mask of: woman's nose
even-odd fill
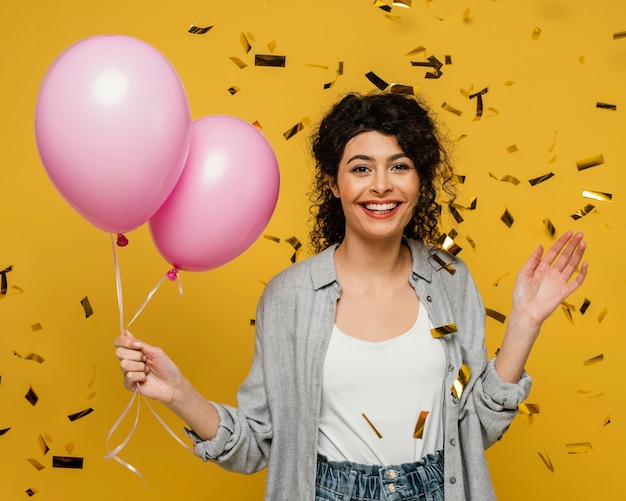
[[[373,175],[371,190],[379,195],[387,192],[391,190],[392,186],[388,175],[386,171],[378,171]]]

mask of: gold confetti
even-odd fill
[[[540,406],[539,404],[527,403],[523,403],[518,405],[518,409],[520,413],[528,415],[535,414],[539,414],[540,412]]]
[[[392,83],[388,92],[408,95],[412,95],[414,96],[418,94],[419,87],[399,84],[394,84]]]
[[[35,495],[39,492],[38,489],[34,488],[28,488],[30,489],[26,489],[25,493],[30,497],[34,496]]]
[[[495,280],[492,284],[492,286],[496,287],[499,286],[501,280],[510,274],[511,273],[507,272],[506,273]]]
[[[418,439],[423,437],[424,427],[425,429],[425,424],[429,411],[421,411],[415,426],[413,434],[413,438]]]
[[[595,191],[589,190],[583,190],[582,195],[584,198],[588,198],[601,201],[610,202],[612,201],[612,194]]]
[[[543,223],[546,228],[548,232],[551,236],[554,236],[556,232],[556,230],[552,222],[547,218],[543,220]]]
[[[247,67],[247,63],[243,62],[242,60],[237,57],[235,57],[229,57],[229,59],[241,69],[245,68]]]
[[[41,323],[35,323],[30,326],[31,331],[36,332],[43,329]]]
[[[437,272],[441,270],[441,269],[445,269],[447,271],[452,275],[456,273],[456,269],[450,265],[453,263],[447,263],[440,257],[436,254],[432,254],[432,259],[437,262],[438,265],[439,263],[440,268],[435,271]]]
[[[370,427],[372,429],[379,439],[382,439],[383,437],[373,424],[367,417],[364,413],[361,413],[362,417],[363,417]]]
[[[406,8],[410,8],[411,6],[412,0],[393,0],[392,5],[396,7]]]
[[[531,39],[533,40],[537,40],[540,38],[542,31],[542,29],[538,27],[534,27],[533,31],[531,35]]]
[[[252,47],[248,39],[244,33],[241,33],[240,38],[240,42],[243,48],[245,53],[249,53],[252,48]]]
[[[270,54],[255,54],[255,66],[274,67],[286,67],[286,56],[282,56]]]
[[[514,219],[513,217],[508,210],[508,209],[505,208],[505,212],[503,214],[500,219],[505,224],[510,228],[513,224],[514,223]]]
[[[255,120],[252,124],[254,127],[261,131],[263,130],[263,128],[260,123],[259,121]]]
[[[0,436],[1,436],[7,433],[11,428],[9,427],[10,428],[0,429]]]
[[[549,470],[549,471],[553,473],[554,471],[554,467],[547,453],[544,455],[543,453],[539,452],[538,451],[538,455]]]
[[[437,79],[441,77],[443,73],[441,71],[443,64],[434,56],[429,56],[426,61],[412,61],[410,62],[412,66],[427,67],[432,68],[432,70],[425,73],[424,77],[428,79]]]
[[[617,110],[617,106],[616,105],[602,102],[597,102],[596,105],[597,108],[605,109],[614,111]]]
[[[513,176],[511,175],[506,175],[499,180],[502,182],[506,182],[510,183],[514,185],[519,185],[521,181]]]
[[[294,252],[290,259],[291,263],[295,263],[298,255],[302,248],[302,245],[298,238],[294,236],[287,238],[286,241],[288,243],[294,248]]]
[[[591,303],[591,302],[589,299],[585,298],[581,307],[580,310],[581,315],[584,315]]]
[[[561,303],[562,310],[570,323],[574,324],[573,319],[573,314],[575,311],[575,309],[573,305],[566,302],[562,302],[564,303]]]
[[[617,32],[613,34],[613,38],[614,40],[624,38],[626,38],[626,31],[621,31],[623,32]]]
[[[583,217],[587,215],[592,211],[594,210],[595,206],[591,204],[588,204],[583,208],[576,212],[576,213],[571,215],[571,218],[575,220],[581,219]]]
[[[405,54],[403,55],[408,56],[412,56],[426,51],[426,48],[420,45],[414,49],[413,49]]]
[[[584,65],[586,60],[584,55],[582,54],[580,54],[578,59],[579,63],[579,64]]]
[[[455,323],[451,323],[443,326],[435,327],[431,329],[431,333],[432,337],[436,339],[451,333],[457,332],[457,328]]]
[[[506,315],[489,308],[485,308],[485,312],[487,316],[492,318],[500,323],[504,323],[506,319]]]
[[[277,243],[280,243],[280,238],[278,237],[266,234],[265,234],[262,236],[266,239],[273,241]]]
[[[273,53],[277,46],[277,44],[275,41],[271,41],[273,42],[268,43],[267,47],[270,52]]]
[[[450,204],[449,206],[449,210],[453,216],[457,224],[463,223],[464,219],[454,205],[455,204]]]
[[[53,456],[53,460],[52,467],[55,468],[83,469],[83,457],[63,456]]]
[[[7,273],[8,273],[12,271],[12,265],[5,268],[6,269],[0,271],[0,299],[3,299],[6,295],[8,287]]]
[[[454,174],[452,178],[453,181],[460,184],[464,184],[465,182],[466,176],[462,175]]]
[[[87,296],[85,296],[81,301],[85,314],[85,318],[89,318],[93,314],[93,310],[91,306]]]
[[[38,401],[38,397],[37,395],[32,388],[33,387],[29,387],[29,391],[26,393],[25,397],[32,406],[36,405]]]
[[[466,235],[465,238],[468,242],[474,251],[476,250],[476,244],[473,240],[469,235]]]
[[[66,447],[64,447],[67,453],[70,454],[72,453],[75,447],[73,443],[69,443],[64,446]]]
[[[454,398],[460,399],[464,390],[469,382],[471,375],[471,370],[469,366],[463,364],[460,369],[456,379],[451,388],[451,393]]]
[[[302,120],[285,132],[284,131],[283,135],[287,140],[289,139],[299,132],[306,126],[310,125],[310,119],[306,118],[302,119]]]
[[[610,424],[611,421],[610,416],[608,416],[604,419],[603,424],[603,426],[605,426],[609,424]]]
[[[555,174],[552,172],[545,174],[536,178],[531,179],[528,181],[531,186],[536,186],[536,185],[544,182],[552,178]]]
[[[583,361],[583,366],[587,366],[595,364],[603,361],[604,360],[604,356],[605,355],[601,354]]]
[[[39,462],[39,461],[33,458],[28,458],[27,461],[38,470],[40,471],[46,467]]]
[[[45,360],[43,357],[37,354],[33,353],[30,353],[23,358],[26,360],[30,360],[36,362],[40,364],[44,362]]]
[[[567,447],[568,454],[573,454],[586,453],[592,451],[592,446],[590,442],[581,442],[579,443],[570,443],[566,444],[566,449]]]
[[[601,323],[604,319],[608,312],[608,309],[605,307],[600,313],[597,318],[598,322]]]
[[[600,165],[604,163],[604,159],[602,153],[597,155],[593,156],[576,162],[577,169],[580,171]]]
[[[256,324],[256,320],[254,319],[250,319],[250,321],[249,325],[251,326],[255,326]]]
[[[93,412],[93,408],[89,408],[73,414],[71,414],[67,416],[69,420],[73,422],[86,416]]]
[[[236,86],[233,86],[229,88],[228,91],[231,95],[233,95],[237,93],[241,90],[240,88]]]
[[[518,147],[514,144],[515,145],[508,146],[506,149],[507,153],[512,154],[510,153],[514,153],[518,151]]]
[[[374,2],[374,6],[386,12],[391,12],[392,8],[391,6],[386,3],[382,0],[375,0]]]
[[[390,85],[382,79],[373,72],[371,71],[365,75],[367,79],[379,89],[379,90],[383,91]]]
[[[211,30],[214,26],[202,27],[198,27],[192,24],[191,24],[187,30],[189,33],[201,35],[206,33]]]
[[[440,106],[443,108],[443,109],[458,116],[460,116],[462,115],[462,111],[457,109],[445,102]]]
[[[476,93],[469,95],[469,99],[477,98],[477,107],[475,116],[473,120],[475,121],[480,119],[482,117],[483,113],[483,100],[482,96],[488,92],[488,87]]]
[[[45,455],[48,453],[50,449],[45,441],[44,437],[40,434],[38,437],[37,442],[41,450],[43,455]]]

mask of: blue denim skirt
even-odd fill
[[[363,465],[346,461],[342,462],[328,461],[326,457],[318,454],[315,501],[444,501],[444,460],[443,449],[431,454],[426,455],[419,462],[392,466]]]

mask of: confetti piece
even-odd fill
[[[71,455],[71,454],[75,448],[75,447],[73,443],[70,443],[66,444],[64,448],[65,448],[66,452]]]
[[[597,318],[598,322],[601,323],[604,319],[608,312],[608,308],[604,308],[600,313]]]
[[[33,353],[30,353],[23,358],[26,360],[30,360],[36,362],[40,364],[44,362],[45,360],[43,357],[37,354]]]
[[[508,210],[509,209],[505,209],[505,211],[501,217],[500,220],[510,228],[513,224],[514,223],[514,219],[513,217]]]
[[[499,286],[501,280],[510,274],[511,273],[507,272],[506,273],[495,280],[492,284],[492,286],[497,287]]]
[[[241,33],[240,38],[240,42],[243,48],[245,53],[249,53],[252,48],[252,47],[248,39],[244,33]]]
[[[454,398],[460,399],[464,390],[469,382],[471,375],[471,370],[469,366],[463,364],[460,369],[456,379],[451,388],[451,393]]]
[[[591,303],[591,301],[586,298],[585,298],[581,307],[580,310],[581,315],[584,315]]]
[[[528,415],[535,414],[539,414],[540,412],[540,406],[539,404],[527,403],[523,403],[518,405],[518,409],[520,413]]]
[[[44,437],[40,434],[38,437],[37,441],[43,455],[46,455],[49,451],[50,449],[45,441]]]
[[[31,331],[36,332],[43,329],[41,323],[35,323],[30,326]]]
[[[460,116],[462,115],[462,111],[455,108],[445,102],[440,106],[443,108],[443,109],[458,116]]]
[[[228,88],[228,92],[232,95],[234,95],[239,92],[240,92],[241,89],[240,88],[236,86],[231,86],[233,87]]]
[[[441,258],[436,254],[432,254],[432,259],[437,262],[438,265],[439,263],[440,268],[434,271],[438,272],[442,269],[444,269],[447,271],[452,275],[456,272],[455,268],[450,265],[453,263],[447,263]]]
[[[253,326],[257,325],[256,324],[256,323],[255,319],[250,319],[250,324],[248,325]]]
[[[540,38],[542,31],[542,29],[538,27],[534,27],[533,31],[531,35],[531,39],[533,40],[537,40]]]
[[[191,24],[187,30],[189,33],[201,35],[205,34],[213,28],[213,26],[203,27],[198,27],[192,24]]]
[[[0,271],[0,299],[3,299],[6,295],[6,294],[8,287],[7,273],[11,272],[12,270],[12,265],[5,268],[6,269]]]
[[[589,190],[583,190],[582,195],[585,198],[595,199],[596,200],[610,202],[612,201],[612,194]]]
[[[296,261],[297,256],[302,247],[302,245],[298,238],[294,236],[287,238],[286,241],[288,243],[294,248],[294,252],[290,259],[291,263],[295,263]]]
[[[25,491],[25,492],[30,498],[39,492],[36,488],[30,488]]]
[[[262,236],[266,239],[273,241],[277,243],[280,243],[280,238],[275,236],[265,234]]]
[[[556,230],[554,226],[550,220],[546,218],[546,219],[543,220],[543,223],[546,228],[548,232],[551,236],[554,236],[556,232]]]
[[[413,436],[414,439],[419,439],[423,437],[424,427],[425,429],[425,424],[429,411],[421,411],[420,413],[414,429]]]
[[[432,68],[432,71],[427,71],[424,76],[425,78],[430,79],[436,79],[440,78],[443,74],[441,71],[443,64],[434,56],[429,56],[426,61],[411,61],[411,66],[428,67]]]
[[[515,145],[511,145],[506,148],[507,153],[512,154],[510,153],[514,153],[518,151],[518,147]]]
[[[1,436],[7,433],[11,428],[12,427],[8,427],[10,428],[0,429],[0,436]]]
[[[392,7],[386,3],[382,0],[375,0],[374,2],[374,6],[388,13],[392,11]]]
[[[271,54],[255,54],[255,66],[274,67],[286,67],[286,56],[275,55]]]
[[[586,60],[585,56],[581,54],[580,54],[578,58],[579,64],[584,65]]]
[[[601,354],[583,361],[583,366],[587,366],[596,364],[597,363],[601,362],[604,360],[604,356],[605,355]]]
[[[483,100],[482,96],[488,92],[488,87],[476,93],[469,95],[469,100],[476,98],[477,100],[477,107],[475,116],[473,120],[475,121],[480,119],[483,114]]]
[[[555,174],[552,172],[549,173],[529,180],[528,181],[531,186],[535,186],[548,180],[552,178]]]
[[[485,308],[485,312],[487,316],[492,318],[500,323],[504,323],[506,319],[506,315],[489,308]]]
[[[53,460],[52,467],[55,468],[83,469],[83,457],[63,456],[53,456]]]
[[[410,8],[411,6],[412,0],[393,0],[392,5],[392,6],[404,8]]]
[[[284,131],[283,135],[287,141],[289,139],[299,132],[305,127],[309,125],[312,121],[307,117],[306,117],[302,119],[302,120],[285,132]]]
[[[89,408],[73,414],[68,415],[68,419],[73,422],[86,416],[93,412],[93,408]]]
[[[25,396],[25,397],[31,405],[35,406],[36,405],[38,401],[38,397],[32,388],[31,386]]]
[[[600,165],[605,163],[602,153],[576,162],[577,169],[580,171]]]
[[[568,454],[573,454],[586,453],[592,451],[592,446],[590,442],[582,442],[580,443],[570,443],[566,444],[566,449],[567,447]]]
[[[452,204],[449,205],[449,210],[453,216],[457,224],[461,224],[464,220],[457,208]]]
[[[408,56],[412,56],[426,51],[426,48],[420,45],[414,49],[413,49],[405,54],[403,55]]]
[[[414,96],[418,94],[419,87],[399,84],[391,84],[389,92],[393,93],[409,95],[413,95]]]
[[[81,301],[81,306],[82,304],[85,314],[85,318],[89,318],[93,314],[93,310],[91,306],[87,296],[85,296]]]
[[[27,461],[38,470],[40,471],[46,467],[39,462],[39,461],[33,458],[28,458]]]
[[[595,206],[591,204],[588,204],[583,208],[576,212],[576,213],[571,215],[571,218],[575,220],[581,219],[583,217],[587,215],[592,211],[594,210]]]
[[[443,326],[435,327],[431,329],[431,333],[432,337],[436,339],[451,333],[457,332],[457,328],[455,323],[451,323]]]
[[[513,176],[511,175],[505,175],[504,177],[499,180],[502,182],[506,182],[510,183],[514,185],[519,185],[521,181]]]
[[[363,417],[370,427],[372,429],[379,439],[382,439],[383,437],[373,424],[367,417],[364,413],[361,413],[362,417]]]
[[[237,57],[232,56],[234,57],[229,57],[230,60],[241,69],[243,69],[247,67],[247,63],[243,62],[242,60]]]
[[[477,246],[473,239],[468,235],[466,235],[465,238],[468,242],[473,250],[475,251]]]
[[[609,424],[610,424],[611,421],[610,416],[608,416],[604,419],[603,424],[603,426],[605,426]]]
[[[388,83],[387,83],[375,74],[374,72],[370,71],[365,75],[368,80],[373,84],[380,90],[383,91],[388,87]]]
[[[613,111],[617,110],[617,106],[613,104],[610,104],[601,102],[597,102],[596,105],[597,108],[605,109],[609,110],[613,110]]]
[[[554,473],[554,467],[547,453],[544,455],[543,453],[539,452],[538,453],[538,454],[541,459],[551,473]]]
[[[271,42],[267,44],[268,50],[272,53],[273,53],[277,46],[277,43],[274,41]]]
[[[626,31],[621,31],[623,32],[617,32],[613,34],[613,38],[614,40],[624,38],[626,38]]]

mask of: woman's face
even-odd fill
[[[420,181],[417,170],[411,159],[403,152],[394,136],[370,130],[353,137],[346,145],[338,167],[337,177],[329,179],[330,185],[334,195],[341,200],[346,222],[345,238],[376,239],[394,237],[401,238],[404,228],[410,220],[419,197]]]

